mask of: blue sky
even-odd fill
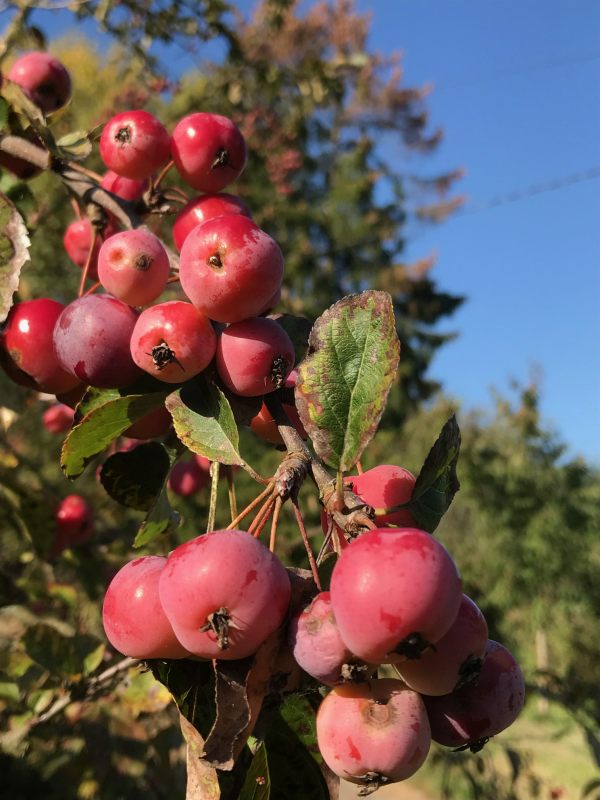
[[[489,407],[491,386],[507,391],[511,378],[526,382],[534,369],[541,374],[542,410],[546,419],[570,446],[569,455],[581,454],[600,465],[600,350],[600,178],[573,181],[573,177],[600,172],[600,5],[594,0],[566,3],[562,0],[504,0],[497,2],[474,0],[357,0],[359,9],[372,13],[371,46],[388,53],[402,49],[407,84],[433,84],[429,104],[432,124],[444,127],[444,141],[433,156],[411,162],[407,167],[426,174],[462,167],[467,171],[457,190],[469,197],[465,211],[441,225],[419,229],[407,247],[407,260],[438,254],[433,275],[443,289],[468,296],[468,302],[442,327],[459,332],[458,338],[439,352],[431,374],[468,407]],[[37,21],[50,36],[64,31],[65,15],[39,13]],[[405,159],[406,153],[389,142],[389,157]],[[561,186],[553,191],[536,191],[552,185]],[[0,27],[5,26],[6,14],[0,14]],[[250,7],[250,2],[239,2],[241,10]]]

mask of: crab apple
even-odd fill
[[[431,744],[430,726],[421,696],[396,679],[382,679],[359,685],[345,685],[334,689],[326,696],[318,710],[316,724],[318,746],[323,758],[333,772],[348,781],[359,784],[372,791],[386,784],[403,780],[414,774],[425,761]]]
[[[244,169],[247,155],[244,137],[233,121],[226,117],[214,113],[198,112],[184,117],[176,126],[173,131],[171,143],[171,153],[177,169],[184,181],[197,190],[208,193],[217,193],[236,180]]]
[[[231,324],[219,335],[216,353],[216,367],[221,380],[230,390],[239,395],[250,397],[263,395],[282,387],[293,366],[295,355],[293,343],[283,328],[271,319],[256,317]]]
[[[93,239],[93,228],[89,219],[83,218],[71,222],[68,226],[63,237],[63,244],[68,255],[72,262],[82,269],[87,262]],[[88,277],[93,280],[98,280],[97,264],[99,251],[103,242],[116,233],[118,229],[109,220],[103,232],[97,235],[93,246],[93,250],[88,271]]]
[[[47,297],[16,303],[9,312],[2,335],[2,347],[6,352],[6,361],[12,361],[15,367],[33,379],[35,388],[52,393],[62,393],[74,388],[80,382],[64,368],[55,354],[53,347],[53,331],[57,320],[66,306]],[[10,377],[10,367],[6,370]]]
[[[180,258],[180,278],[182,289],[193,304],[210,318],[219,322],[232,323],[260,314],[281,285],[283,274],[283,256],[277,243],[251,220],[240,214],[229,214],[208,220],[193,229],[184,242]]]
[[[56,354],[62,367],[85,383],[100,388],[120,388],[129,385],[140,374],[131,357],[129,344],[138,316],[132,308],[108,294],[96,294],[78,298],[66,307],[56,322],[53,339]]]
[[[247,207],[239,197],[226,193],[217,193],[204,195],[194,198],[187,203],[178,214],[173,225],[173,239],[178,250],[181,251],[184,241],[192,230],[198,225],[210,219],[228,214],[242,214],[250,219],[251,213]]]
[[[351,490],[366,503],[376,509],[383,509],[405,504],[410,500],[416,480],[415,476],[405,468],[399,466],[383,464],[374,467],[357,476],[353,476],[349,482]],[[377,515],[377,521],[383,527],[386,523],[398,527],[417,527],[414,518],[408,509],[401,509],[385,515]]]
[[[456,566],[445,548],[427,532],[413,528],[385,528],[367,531],[343,550],[333,570],[330,589],[334,612],[342,638],[356,656],[372,663],[388,663],[406,657],[417,658],[425,648],[437,642],[449,629],[456,618],[462,597],[461,582]]]
[[[342,640],[334,616],[329,592],[321,592],[313,598],[310,604],[291,620],[288,630],[288,641],[296,661],[304,671],[323,684],[331,686],[348,681],[364,681],[370,676],[369,669],[365,664],[358,664]]]
[[[259,411],[250,421],[250,429],[260,438],[269,443],[277,445],[283,445],[284,443],[282,436],[279,432],[277,424],[264,402]],[[282,406],[287,415],[290,422],[295,428],[299,435],[304,439],[308,438],[295,405],[283,402]],[[293,389],[296,383],[298,374],[297,369],[293,369],[284,382],[284,388],[289,389]]]
[[[477,679],[480,671],[488,639],[488,626],[480,609],[469,597],[463,595],[456,619],[444,636],[435,643],[435,648],[426,650],[417,660],[407,660],[398,665],[400,676],[409,687],[422,694],[438,696],[448,694],[457,688]]]
[[[42,421],[45,428],[50,432],[56,434],[61,433],[67,430],[72,426],[74,414],[74,410],[64,403],[56,403],[49,406],[44,412],[42,416]]]
[[[148,187],[148,179],[139,180],[125,177],[119,175],[113,171],[109,169],[102,178],[100,185],[108,191],[125,200],[132,202],[140,199]]]
[[[30,98],[45,114],[49,114],[64,106],[69,100],[71,96],[71,79],[69,73],[63,64],[56,58],[45,52],[35,51],[24,54],[14,62],[8,74],[8,78],[19,85]]]
[[[159,120],[148,112],[141,110],[130,110],[115,115],[104,126],[100,139],[100,154],[103,161],[108,168],[120,176],[140,180],[144,180],[168,161],[170,156],[170,138],[168,132]]]
[[[189,303],[182,301],[169,301],[147,308],[141,313],[133,331],[131,339],[131,353],[134,361],[139,367],[160,380],[171,383],[177,383],[188,380],[205,369],[214,357],[217,337],[209,319]]]
[[[480,673],[478,679],[444,696],[424,697],[432,732],[432,738],[440,744],[450,747],[468,746],[475,750],[480,749],[489,738],[503,731],[515,721],[523,708],[525,696],[524,678],[518,664],[512,654],[502,645],[492,640],[488,640]]]
[[[202,535],[179,546],[170,555],[159,582],[160,600],[178,639],[189,652],[205,658],[238,659],[251,655],[282,624],[289,605],[291,589],[287,572],[279,560],[260,542],[247,532],[238,530],[225,530]]]
[[[55,514],[55,538],[53,548],[53,555],[58,555],[65,549],[72,545],[81,543],[92,535],[94,527],[93,512],[86,500],[78,494],[72,494],[65,497],[60,503]]]
[[[167,433],[172,423],[172,417],[165,407],[161,406],[135,422],[122,433],[122,436],[131,439],[150,439],[161,436]]]
[[[160,603],[158,587],[160,576],[167,562],[166,557],[154,556],[144,556],[129,562],[118,571],[109,585],[103,602],[102,615],[104,630],[109,641],[116,650],[126,656],[143,659],[180,659],[190,655],[177,639]]]
[[[158,238],[145,227],[116,233],[101,245],[98,255],[98,278],[105,289],[119,299],[132,306],[143,306],[155,300],[164,290],[169,274],[170,263],[166,250]]]
[[[194,495],[204,488],[210,480],[210,474],[200,468],[195,460],[179,462],[173,466],[168,481],[168,487],[174,494],[184,497],[189,497]]]

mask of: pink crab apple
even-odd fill
[[[92,509],[84,498],[77,494],[72,494],[65,497],[58,506],[55,513],[55,536],[52,553],[58,555],[67,548],[85,541],[93,534],[94,522]]]
[[[74,410],[64,403],[54,403],[45,410],[42,416],[42,421],[45,428],[51,433],[56,434],[61,433],[67,430],[72,426],[74,414]]]
[[[218,193],[214,194],[207,194],[196,197],[189,201],[178,214],[173,225],[172,233],[177,250],[181,251],[184,241],[192,230],[198,225],[210,219],[228,214],[242,214],[250,219],[251,213],[247,207],[239,197],[226,193]]]
[[[171,152],[177,169],[184,181],[197,190],[208,193],[217,193],[234,181],[244,169],[247,155],[244,137],[233,121],[226,117],[214,113],[198,112],[184,117],[176,126],[172,133]]]
[[[187,237],[182,247],[180,259],[180,280],[183,291],[195,306],[213,320],[224,323],[238,322],[261,313],[281,285],[283,274],[283,256],[277,243],[251,220],[241,214],[230,214],[208,220],[194,228]]]
[[[431,739],[429,724],[423,701],[417,693],[407,688],[401,681],[393,679],[375,679],[366,684],[337,686],[326,696],[318,710],[316,725],[319,750],[328,766],[336,775],[373,791],[381,786],[406,779],[415,773],[425,761],[430,747]]]
[[[236,394],[249,397],[262,395],[282,387],[294,364],[295,354],[293,343],[284,329],[273,320],[261,317],[255,317],[229,325],[218,337],[216,353],[216,365],[219,376],[225,385]]]
[[[481,667],[488,639],[488,626],[480,609],[469,597],[463,595],[457,616],[447,633],[435,643],[435,649],[429,649],[422,653],[419,659],[405,661],[398,665],[398,670],[405,683],[420,694],[437,696],[448,694],[458,687],[477,680]]]
[[[16,60],[11,67],[7,78],[19,85],[30,98],[45,114],[49,114],[64,106],[69,100],[71,96],[71,79],[69,73],[63,64],[56,58],[45,52],[39,51],[34,51],[25,54]]]
[[[310,604],[291,620],[288,630],[288,641],[296,661],[302,669],[322,684],[332,686],[348,681],[365,681],[371,675],[367,665],[358,663],[342,640],[334,616],[329,592],[321,592],[313,598]]]
[[[6,370],[10,376],[11,365],[32,379],[34,388],[55,394],[68,391],[79,385],[79,380],[64,368],[55,354],[53,346],[53,331],[57,320],[65,309],[64,305],[49,298],[39,298],[33,300],[16,303],[10,310],[0,338],[1,347],[5,352]]]
[[[116,233],[101,245],[98,255],[98,277],[105,290],[130,306],[143,306],[155,300],[164,290],[169,274],[170,263],[166,250],[158,238],[145,227]]]
[[[129,344],[137,319],[137,313],[129,306],[108,294],[95,294],[78,298],[66,307],[56,322],[53,339],[55,352],[62,367],[83,382],[99,388],[120,388],[129,385],[140,373],[131,357]]]
[[[178,639],[188,651],[203,658],[238,659],[251,655],[283,622],[290,600],[290,582],[286,570],[278,559],[260,542],[247,532],[238,530],[225,530],[202,535],[179,546],[170,555],[159,581],[159,592],[162,605]]]
[[[523,674],[513,655],[502,645],[492,640],[488,640],[480,673],[478,679],[447,695],[424,698],[431,726],[432,738],[440,744],[450,747],[469,747],[474,750],[480,749],[489,738],[505,730],[516,720],[524,705],[525,689]]]
[[[187,497],[193,496],[203,489],[210,482],[210,475],[208,471],[201,469],[195,459],[188,461],[181,461],[174,465],[169,476],[168,485],[169,489],[178,496]]]
[[[189,303],[182,301],[169,301],[146,308],[139,316],[131,337],[131,353],[134,361],[139,367],[160,380],[171,383],[183,382],[203,371],[213,359],[215,353],[217,337],[209,319]]]
[[[462,597],[461,582],[456,565],[444,547],[427,532],[413,528],[386,528],[367,531],[343,550],[333,570],[330,589],[333,608],[342,639],[356,656],[370,663],[389,663],[406,657],[417,658],[427,648],[441,639],[456,618]]]
[[[170,138],[168,132],[159,120],[148,112],[141,110],[130,110],[115,115],[104,126],[100,139],[100,154],[105,165],[119,176],[139,180],[145,180],[167,162],[170,156]]]
[[[160,576],[167,561],[166,557],[154,556],[144,556],[125,564],[116,574],[109,585],[105,595],[102,611],[103,626],[107,637],[112,646],[123,655],[143,659],[176,659],[185,658],[189,654],[177,639],[160,603],[158,587]]]

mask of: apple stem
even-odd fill
[[[210,466],[211,486],[208,518],[206,532],[209,533],[215,529],[215,523],[218,493],[218,489],[220,465],[219,462],[213,461]]]
[[[302,515],[297,498],[293,496],[291,500],[293,506],[296,519],[302,538],[307,554],[314,582],[320,592],[322,588],[320,581],[316,562],[312,551]]]
[[[83,268],[78,293],[78,297],[81,298],[84,293],[85,284],[91,264],[93,255],[95,249],[98,233],[96,228],[92,225],[92,238],[86,261],[86,262]]]
[[[279,518],[283,502],[282,498],[279,495],[276,499],[275,504],[271,527],[269,547],[270,550],[273,554],[275,551],[276,537]]]

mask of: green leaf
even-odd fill
[[[169,396],[165,404],[173,418],[175,431],[180,440],[194,453],[202,455],[210,460],[225,464],[246,466],[239,452],[239,434],[231,407],[222,391],[214,384],[203,379],[191,382]]]
[[[255,754],[249,769],[246,775],[246,779],[239,795],[239,800],[269,800],[271,793],[271,785],[266,746],[262,743]]]
[[[46,127],[44,115],[42,111],[27,95],[19,85],[11,81],[4,80],[1,91],[2,96],[8,103],[12,110],[18,114],[22,115],[30,122],[35,123],[35,129]]]
[[[280,713],[276,713],[266,735],[265,740],[270,776],[272,797],[284,797],[288,800],[330,800],[330,792],[322,772],[312,755],[295,732],[287,723]]]
[[[59,139],[56,143],[56,147],[59,157],[78,161],[83,160],[91,154],[92,150],[92,143],[87,132],[78,130],[69,133]]]
[[[21,216],[14,205],[4,194],[0,194],[0,322],[5,320],[13,302],[13,295],[18,289],[21,268],[30,258],[29,253],[30,241],[27,229]]]
[[[93,387],[88,387],[85,393],[75,408],[75,414],[74,419],[77,424],[80,421],[89,413],[96,408],[118,398],[123,396],[118,389],[101,389]]]
[[[146,511],[151,510],[156,502],[158,494],[162,491],[171,466],[171,461],[167,451],[163,445],[157,442],[149,442],[137,445],[133,450],[113,454],[105,461],[100,474],[100,480],[110,497],[125,506]]]
[[[299,375],[295,390],[296,404],[302,422],[313,443],[316,453],[333,469],[347,471],[355,464],[377,429],[399,363],[400,347],[396,332],[392,301],[387,292],[367,291],[361,294],[348,296],[332,306],[318,318],[310,334],[308,355],[299,366]]]
[[[147,660],[147,665],[156,679],[170,691],[180,712],[202,736],[206,737],[214,722],[216,714],[215,697],[215,676],[212,661],[179,660]]]
[[[287,697],[280,708],[281,717],[302,743],[319,766],[324,762],[318,746],[316,728],[316,710],[306,695],[292,694]],[[317,702],[317,708],[321,698],[319,694]]]
[[[121,434],[132,424],[163,404],[165,397],[163,392],[141,395],[129,395],[111,400],[94,408],[82,418],[80,422],[72,428],[63,445],[61,456],[61,465],[66,477],[75,478],[81,474],[90,460]]]
[[[180,521],[180,514],[171,507],[167,494],[166,489],[163,487],[154,504],[140,527],[133,543],[134,548],[138,548],[146,545],[159,536],[177,528]]]
[[[32,626],[27,630],[23,638],[26,651],[30,658],[52,673],[72,678],[91,673],[101,662],[104,651],[104,645],[95,638],[87,635],[75,636],[66,636],[62,634],[54,627],[40,623]]]
[[[319,577],[321,582],[322,590],[327,592],[329,589],[330,583],[333,570],[337,561],[338,555],[334,552],[326,554],[319,565],[318,570]]]
[[[438,438],[429,453],[417,478],[408,507],[418,525],[425,530],[431,533],[436,529],[442,517],[449,507],[460,485],[457,475],[456,468],[460,450],[461,438],[459,427],[454,414],[444,425]]]
[[[8,122],[9,120],[9,106],[5,99],[0,97],[0,134],[5,134],[10,130]]]

